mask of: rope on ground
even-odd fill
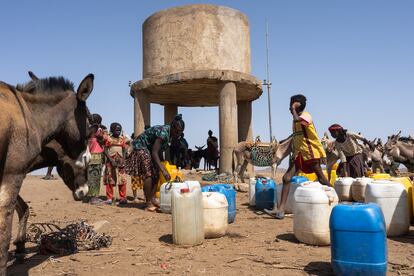
[[[222,183],[228,183],[228,184],[233,182],[233,177],[230,173],[226,173],[218,174],[215,171],[213,172],[202,175],[202,177],[201,177],[203,181],[210,181],[208,182],[216,181]]]
[[[56,223],[35,223],[30,225],[27,232],[26,239],[39,245],[39,250],[41,254],[53,254],[66,255],[81,251],[94,250],[110,246],[112,242],[112,237],[105,234],[99,234],[88,224],[84,221],[74,222],[69,224],[63,228],[59,227]]]

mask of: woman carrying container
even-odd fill
[[[345,177],[349,177],[356,178],[364,176],[364,168],[363,151],[362,147],[358,144],[357,140],[361,141],[368,144],[370,148],[374,146],[370,142],[360,135],[349,131],[345,129],[339,124],[334,124],[329,127],[330,134],[335,140],[335,147],[338,151],[340,160],[344,167]]]
[[[156,211],[159,206],[159,204],[155,197],[159,173],[160,171],[164,177],[168,182],[171,178],[165,166],[161,163],[160,156],[161,153],[168,149],[171,139],[180,137],[184,131],[185,125],[181,114],[177,114],[170,125],[159,125],[151,127],[146,130],[132,141],[133,151],[128,157],[126,163],[126,170],[129,175],[141,177],[144,181],[144,193],[147,205],[146,210],[152,212]]]

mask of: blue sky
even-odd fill
[[[325,1],[150,1],[51,1],[3,1],[0,22],[0,80],[13,84],[28,81],[27,71],[32,69],[39,77],[63,75],[78,85],[84,76],[91,72],[96,75],[94,92],[89,101],[91,111],[101,113],[107,126],[114,121],[120,122],[129,135],[133,129],[133,101],[129,94],[128,81],[139,81],[142,76],[142,39],[141,27],[144,20],[154,12],[171,7],[196,3],[209,3],[227,6],[240,10],[248,16],[250,24],[252,74],[261,80],[266,77],[265,33],[265,17],[269,20],[270,78],[273,84],[271,91],[273,134],[279,139],[287,137],[291,131],[291,116],[288,110],[289,97],[299,91],[308,97],[308,111],[313,115],[316,127],[321,136],[331,123],[339,123],[350,130],[359,131],[369,139],[379,137],[385,140],[387,136],[401,130],[405,135],[414,134],[412,119],[414,95],[414,1],[375,1],[371,0]],[[218,137],[218,108],[179,108],[186,122],[186,136],[191,146],[205,144],[208,129],[212,129]],[[265,89],[262,97],[253,104],[253,125],[254,135],[261,135],[264,141],[268,139],[267,95]],[[163,123],[163,107],[152,104],[151,121],[153,125]]]

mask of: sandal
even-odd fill
[[[285,213],[286,212],[280,211],[276,211],[265,209],[264,208],[264,212],[269,215],[276,219],[284,219]]]
[[[147,207],[146,206],[145,211],[152,212],[157,212],[158,208],[155,206],[149,206],[151,207]]]

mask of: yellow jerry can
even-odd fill
[[[412,223],[414,222],[414,207],[413,203],[414,199],[413,190],[413,184],[409,177],[391,177],[390,180],[401,183],[405,188],[407,192],[408,201],[408,205],[410,217],[411,224]]]
[[[161,163],[163,164],[169,173],[171,177],[172,182],[173,181],[178,180],[175,182],[183,182],[184,180],[184,176],[183,172],[179,170],[176,166],[176,165],[171,164],[167,161],[162,161]],[[160,188],[163,183],[167,182],[161,172],[160,170],[159,175],[159,179],[157,188],[156,197],[159,198],[160,196]]]

